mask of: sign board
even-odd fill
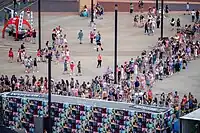
[[[23,10],[20,14],[18,27],[18,31],[21,32],[23,27],[23,22],[24,12]]]
[[[15,97],[28,98],[34,98],[38,99],[39,98],[45,99],[48,97],[46,95],[42,94],[33,93],[29,93],[23,92],[25,93],[21,92],[11,92],[6,95],[9,97]]]

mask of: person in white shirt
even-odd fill
[[[64,44],[67,44],[67,37],[65,33],[64,35],[64,39],[63,37],[64,41]]]
[[[189,10],[190,7],[189,2],[187,2],[186,7],[186,14],[190,15]],[[185,14],[184,13],[184,15],[185,15]]]
[[[138,73],[138,65],[139,64],[135,63],[134,68],[134,73],[137,77]]]
[[[196,13],[194,9],[191,11],[192,18],[192,22],[194,22],[195,18],[195,15]]]
[[[175,22],[174,18],[172,18],[170,23],[172,28],[171,30],[174,30]]]
[[[154,33],[156,25],[156,23],[155,19],[152,19],[152,32]]]

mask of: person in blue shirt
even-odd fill
[[[80,44],[82,44],[83,36],[83,31],[81,29],[78,34],[78,39],[80,42]]]
[[[97,53],[100,47],[102,52],[103,50],[103,49],[101,45],[101,36],[100,32],[98,32],[95,39],[96,39],[97,49]]]

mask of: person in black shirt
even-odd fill
[[[180,20],[178,17],[177,22],[177,26],[178,28],[181,27]]]
[[[200,21],[199,20],[199,11],[197,9],[196,14],[196,22]]]
[[[6,74],[4,79],[5,85],[10,86],[10,82],[7,75]]]
[[[37,81],[35,76],[33,74],[32,79],[32,85],[34,86],[36,82]]]
[[[35,28],[32,33],[32,39],[33,37],[32,42],[34,45],[36,41],[36,33]]]
[[[158,16],[156,20],[157,28],[161,27],[160,26],[160,16]]]
[[[52,38],[53,44],[55,42],[56,38],[56,30],[54,28],[52,34]]]
[[[143,33],[148,34],[148,23],[146,21],[144,28],[145,28],[145,32]]]
[[[24,43],[21,44],[21,49],[24,50],[25,48]]]
[[[34,72],[38,72],[37,61],[37,59],[35,57],[33,63],[34,68]]]

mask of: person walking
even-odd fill
[[[156,21],[157,28],[160,28],[160,24],[161,20],[160,21],[160,16],[157,16]]]
[[[98,54],[97,61],[97,68],[101,67],[102,63],[102,58],[101,54]]]
[[[148,22],[146,22],[144,26],[144,32],[145,34],[149,34],[148,26]]]
[[[199,20],[199,11],[197,10],[195,14],[196,14],[196,22],[200,21]]]
[[[102,52],[103,50],[101,42],[101,35],[99,31],[96,36],[96,40],[97,48],[97,53],[100,47]]]
[[[189,10],[190,12],[190,5],[188,1],[186,4],[186,13],[184,15],[188,14],[189,15],[190,15]]]
[[[168,17],[169,9],[168,5],[165,6],[165,11],[166,17]]]
[[[9,61],[10,62],[12,63],[14,56],[12,49],[11,47],[8,53]]]
[[[174,18],[172,18],[170,23],[172,28],[171,30],[174,30],[175,22]]]
[[[32,43],[35,44],[36,42],[36,33],[35,28],[32,32]]]
[[[93,41],[95,37],[95,33],[94,30],[91,30],[90,33],[90,43],[93,44]]]
[[[81,29],[78,34],[78,39],[80,42],[80,44],[82,44],[83,36],[83,31]]]
[[[39,62],[41,61],[41,50],[39,49],[38,48],[36,56],[37,58],[36,57],[38,63]]]
[[[77,68],[78,71],[77,76],[81,76],[82,75],[81,72],[81,63],[82,62],[78,61]]]
[[[132,2],[130,4],[130,14],[132,14],[134,10],[134,6]]]
[[[178,17],[176,24],[177,28],[180,28],[181,26],[180,19]]]

